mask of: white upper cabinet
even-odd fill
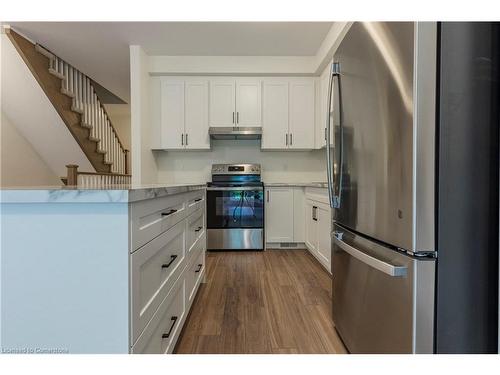
[[[296,149],[313,149],[315,144],[315,100],[315,88],[313,79],[303,79],[299,80],[291,80],[289,87],[290,94],[289,117],[289,147]]]
[[[234,79],[210,79],[210,126],[215,127],[220,127],[235,126],[235,118],[236,114],[235,105],[235,83]]]
[[[262,126],[262,101],[261,97],[262,89],[260,80],[240,78],[236,80],[236,126],[254,127],[258,127]]]
[[[197,79],[187,79],[185,83],[185,136],[184,143],[186,148],[193,149],[210,149],[210,141],[208,131],[208,81]]]
[[[315,83],[313,78],[285,78],[283,79],[265,79],[263,87],[263,132],[261,145],[262,149],[297,149],[306,150],[315,148]]]
[[[159,126],[160,130],[160,143],[156,148],[168,150],[193,149],[210,149],[210,143],[208,131],[208,81],[201,79],[182,78],[160,77],[160,123],[154,126]]]
[[[263,86],[263,124],[261,146],[262,149],[283,149],[287,147],[288,143],[288,80],[265,80]]]
[[[161,108],[161,142],[160,147],[164,149],[184,149],[184,81],[180,79],[161,77],[161,98],[160,102]]]
[[[237,126],[254,127],[262,125],[262,103],[261,96],[262,88],[260,79],[240,78],[226,79],[228,78],[210,79],[210,126],[215,127]]]

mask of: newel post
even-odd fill
[[[71,165],[66,165],[67,169],[67,185],[70,186],[77,186],[78,178],[78,165],[70,164]]]

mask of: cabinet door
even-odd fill
[[[290,148],[299,149],[314,149],[315,133],[314,97],[315,91],[313,79],[304,79],[302,80],[290,80],[289,124],[289,129],[290,139],[289,144]]]
[[[208,131],[208,81],[187,79],[185,83],[185,146],[189,149],[210,149],[210,141]]]
[[[294,202],[294,242],[299,243],[305,242],[305,222],[306,212],[305,201],[304,188],[300,187],[293,188]]]
[[[262,99],[261,101],[262,84],[260,80],[239,78],[236,82],[236,123],[238,126],[253,127],[257,127],[262,126]]]
[[[314,202],[308,199],[307,198],[305,206],[305,243],[309,250],[315,255],[317,250],[317,228],[318,226],[314,216]]]
[[[285,242],[293,242],[293,189],[289,188],[268,188],[265,193],[266,193],[265,213],[266,241],[268,243]]]
[[[210,82],[210,96],[209,100],[210,104],[210,126],[216,127],[218,126],[223,127],[235,125],[235,87],[234,80],[220,79],[212,79]]]
[[[274,80],[265,80],[263,87],[263,121],[261,147],[263,149],[283,149],[287,148],[288,118],[288,80],[282,80],[278,81]]]
[[[161,148],[166,149],[184,149],[184,81],[179,79],[162,78],[161,83]]]
[[[331,270],[330,266],[331,254],[331,239],[330,235],[331,229],[331,219],[330,210],[328,206],[321,203],[317,203],[317,217],[318,221],[317,234],[318,238],[317,255],[320,261],[324,264],[327,269]]]

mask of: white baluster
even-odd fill
[[[92,104],[92,108],[94,112],[93,118],[94,120],[94,127],[98,130],[100,125],[99,120],[99,113],[97,105],[97,96],[94,90],[94,100]]]
[[[99,111],[100,125],[100,133],[103,133],[105,126],[105,120],[102,113],[102,109],[103,108],[99,107]]]
[[[96,127],[96,123],[95,104],[95,95],[92,85],[90,88],[91,92],[90,103],[90,113],[91,111],[90,118],[90,125],[94,127],[95,125]]]
[[[73,97],[72,106],[75,107],[76,105],[76,90],[77,86],[76,75],[76,71],[74,68],[72,71],[72,76],[71,76],[73,91],[72,90]]]
[[[106,152],[105,157],[105,161],[108,162],[110,161],[109,147],[108,144],[109,135],[108,134],[108,128],[106,123],[104,123],[103,126],[103,148]]]
[[[115,173],[119,173],[119,160],[117,150],[117,140],[115,132],[114,134],[114,151],[115,159],[114,157],[115,162],[114,167]]]
[[[77,110],[78,111],[80,107],[80,102],[81,98],[80,97],[80,88],[81,82],[80,77],[80,73],[81,72],[77,71],[76,78],[75,97],[75,104],[74,102],[75,110]]]
[[[80,73],[80,87],[79,85],[80,93],[80,98],[79,109],[83,114],[84,110],[84,86],[85,78],[86,76],[82,73]]]
[[[111,127],[109,126],[109,122],[106,121],[106,125],[108,138],[108,145],[109,157],[109,161],[113,166],[113,148],[111,147],[113,138],[113,135],[111,131]]]
[[[68,77],[69,79],[68,72],[68,66],[65,62],[63,65],[63,73],[64,77],[62,81],[62,88],[65,93],[69,92],[68,91]]]
[[[69,66],[68,71],[68,93],[72,95],[74,94],[73,79],[73,70],[74,70],[72,66]]]

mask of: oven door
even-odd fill
[[[263,228],[264,220],[264,195],[263,188],[253,186],[243,187],[207,187],[207,229],[252,228]]]

